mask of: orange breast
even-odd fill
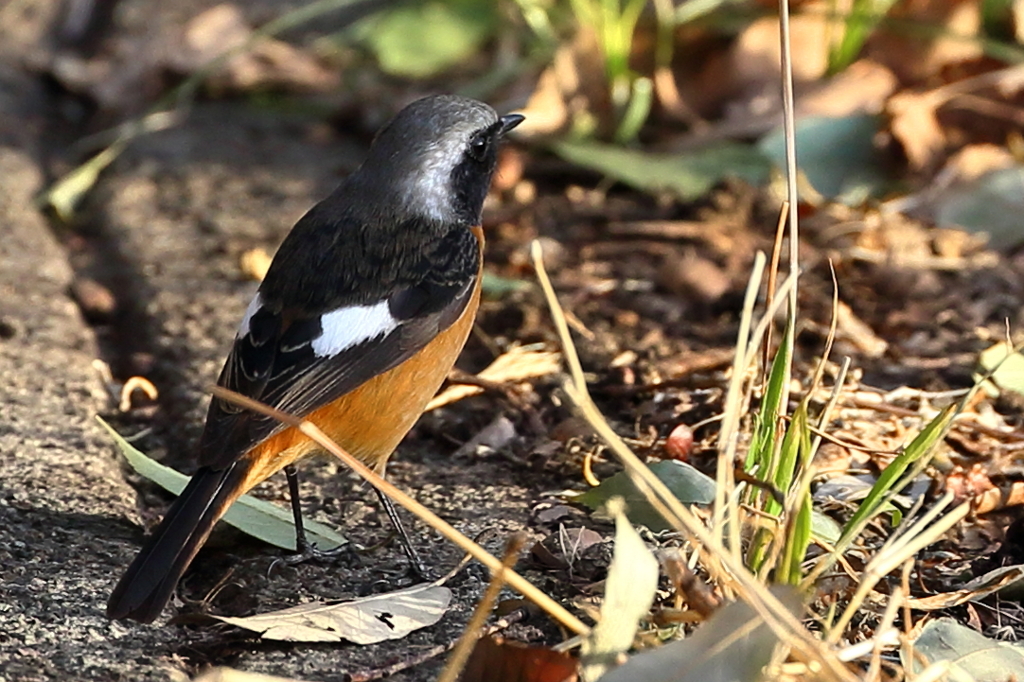
[[[464,346],[474,323],[480,297],[480,281],[482,272],[478,272],[477,283],[465,310],[453,325],[441,333],[421,351],[401,364],[367,382],[334,402],[311,413],[306,417],[349,453],[382,473],[389,457],[420,416],[426,404],[437,392]],[[254,447],[245,457],[254,463],[245,484],[243,492],[262,481],[285,466],[319,450],[317,445],[296,429],[288,428]],[[476,226],[473,231],[483,249],[483,232]]]

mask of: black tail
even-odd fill
[[[179,580],[219,519],[238,495],[248,469],[244,462],[237,462],[225,469],[215,470],[201,467],[171,507],[154,533],[150,536],[117,585],[108,601],[107,616],[112,619],[132,619],[145,623],[153,621],[164,608]]]

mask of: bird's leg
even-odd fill
[[[296,540],[296,554],[301,555],[305,554],[312,548],[305,533],[304,524],[301,509],[297,471],[294,465],[287,465],[284,469],[288,485],[291,508],[292,508]]]
[[[275,560],[268,572],[272,572],[278,563],[293,565],[312,559],[332,559],[342,556],[349,556],[358,561],[358,555],[351,542],[329,550],[321,550],[308,540],[305,532],[301,509],[297,471],[293,464],[283,468],[287,479],[296,535],[296,553]],[[404,528],[393,502],[377,488],[373,487],[388,517],[396,531],[404,552],[408,557],[412,571],[423,581],[430,581],[431,578]]]
[[[397,511],[391,499],[379,489],[374,486],[375,491],[389,519],[397,532],[402,547],[410,562],[410,567],[417,577],[426,582],[432,580],[403,526]]]
[[[329,550],[320,550],[312,543],[307,538],[302,517],[297,470],[293,465],[287,465],[284,469],[288,484],[296,537],[296,553],[277,559],[271,566],[268,573],[272,572],[275,566],[279,563],[294,565],[312,559],[332,559],[342,556],[356,557],[350,542]]]

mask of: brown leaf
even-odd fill
[[[1024,580],[1024,566],[1009,566],[999,568],[966,584],[963,588],[950,592],[937,594],[921,598],[907,597],[906,602],[909,607],[918,610],[930,611],[956,607],[970,601],[976,601],[1001,590],[1010,585]]]
[[[910,166],[914,170],[923,170],[936,165],[947,144],[946,136],[940,125],[936,115],[938,103],[932,94],[908,91],[897,94],[890,98],[888,105],[891,131],[893,135],[902,145]]]
[[[495,384],[521,381],[556,373],[560,367],[560,354],[555,352],[532,350],[517,346],[502,354],[477,375],[479,379]],[[470,396],[479,394],[484,391],[483,387],[463,384],[454,384],[430,401],[424,411],[428,412],[458,401]]]
[[[888,348],[888,343],[877,335],[868,324],[861,320],[845,302],[839,300],[837,311],[837,331],[840,337],[851,343],[862,353],[867,357],[874,358],[882,357]]]
[[[553,651],[545,647],[535,647],[511,641],[495,636],[479,640],[460,678],[460,682],[577,682],[576,660],[567,653]]]
[[[733,47],[731,59],[739,81],[745,83],[748,91],[763,91],[766,86],[778,91],[780,68],[780,53],[779,22],[777,17],[769,16],[753,22],[742,32]],[[790,27],[794,80],[804,82],[818,80],[826,73],[828,58],[828,37],[830,30],[828,12],[823,11],[796,15],[791,18]]]
[[[584,27],[579,30],[572,43],[562,46],[556,51],[552,65],[541,74],[536,87],[522,112],[527,118],[517,129],[516,133],[523,136],[550,135],[571,128],[598,128],[608,133],[612,124],[610,102],[605,74],[603,68],[604,60],[597,37],[591,29]]]
[[[284,42],[270,38],[262,38],[242,52],[231,57],[222,70],[210,78],[208,86],[214,89],[247,90],[258,88],[282,88],[300,91],[322,91],[337,87],[338,75],[321,65],[314,57]],[[252,28],[246,23],[240,8],[225,2],[195,16],[184,29],[180,48],[170,56],[171,66],[185,73],[195,72],[224,53],[240,48],[252,37]]]
[[[239,258],[239,266],[242,273],[248,278],[254,281],[262,281],[265,277],[269,269],[272,258],[262,246],[244,251]]]
[[[728,273],[712,261],[699,255],[695,250],[689,250],[681,254],[673,253],[665,260],[658,271],[657,283],[670,292],[693,297],[705,302],[712,303],[718,301],[730,288],[732,283]]]
[[[866,47],[867,55],[891,68],[906,83],[917,82],[937,76],[944,68],[982,57],[984,48],[984,41],[964,37],[981,35],[981,4],[975,0],[916,0],[912,2],[897,3],[890,15],[895,28],[898,22],[921,26],[942,27],[942,31],[930,32],[927,37],[896,28],[889,30],[881,29],[874,32]]]
[[[562,528],[537,543],[531,548],[531,554],[535,560],[544,565],[556,568],[567,568],[573,565],[586,550],[595,545],[605,542],[605,538],[595,531],[585,528]]]
[[[846,117],[858,114],[877,114],[883,111],[887,100],[895,90],[898,84],[895,76],[889,68],[872,60],[863,59],[852,64],[840,73],[816,86],[798,98],[796,102],[796,111],[798,119],[805,116],[823,116],[837,118]]]
[[[976,180],[989,172],[1013,167],[1016,163],[1013,154],[1004,147],[993,144],[972,144],[964,147],[951,157],[940,174],[945,181],[968,182]],[[947,190],[950,183],[945,182]]]

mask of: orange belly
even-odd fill
[[[315,411],[306,417],[345,450],[382,474],[389,457],[420,416],[428,401],[436,394],[464,346],[472,329],[479,303],[481,270],[477,277],[477,283],[465,310],[454,324],[442,332],[421,351],[401,364],[367,382],[334,402]],[[318,445],[296,429],[288,428],[257,445],[243,457],[254,463],[239,494],[246,491],[286,466],[320,450]],[[477,226],[474,232],[483,247],[482,230]]]

